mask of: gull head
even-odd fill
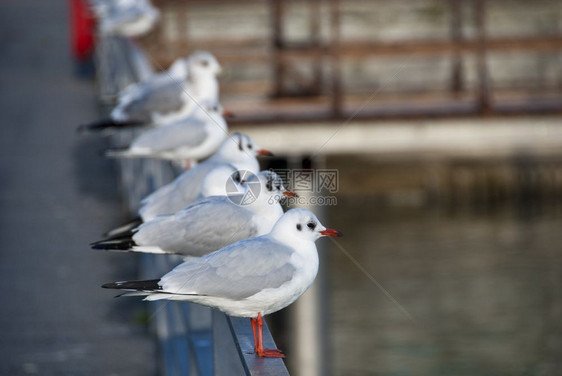
[[[211,116],[215,117],[218,116],[223,116],[224,110],[222,106],[217,100],[211,99],[203,99],[197,103],[194,110],[199,112],[198,115]]]
[[[327,228],[321,224],[317,217],[310,211],[305,209],[291,209],[282,216],[273,227],[271,234],[282,241],[290,241],[292,239],[297,239],[310,241],[314,241],[323,236],[341,237],[342,236],[341,232],[333,229]]]
[[[260,172],[256,175],[252,175],[244,185],[250,185],[254,182],[258,182],[260,185],[260,194],[257,198],[270,204],[277,204],[281,200],[283,196],[290,197],[296,197],[297,195],[284,187],[282,178],[274,172],[269,170]]]
[[[241,182],[241,174],[235,167],[229,164],[224,163],[216,166],[210,171],[208,172],[203,181],[201,187],[201,192],[200,197],[221,196],[225,196],[233,192],[244,192],[244,188]]]
[[[206,51],[194,51],[187,59],[188,67],[190,74],[196,77],[213,75],[211,76],[218,76],[222,71],[221,67],[214,55]]]
[[[169,75],[174,79],[182,81],[186,80],[188,75],[188,60],[185,58],[177,58],[172,64],[169,68],[168,71]]]
[[[217,153],[217,158],[228,163],[232,163],[239,169],[244,169],[256,174],[259,170],[259,165],[255,156],[262,155],[272,155],[272,153],[259,147],[249,136],[239,133],[233,133],[223,141]]]

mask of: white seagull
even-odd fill
[[[151,125],[156,126],[165,125],[175,120],[188,116],[198,103],[218,103],[219,89],[217,76],[221,71],[221,67],[214,56],[208,52],[202,51],[196,51],[187,58],[177,59],[167,71],[155,74],[144,81],[132,84],[119,93],[117,104],[111,113],[109,118],[89,124],[81,125],[77,130],[82,131],[98,131]]]
[[[274,349],[264,349],[262,337],[262,316],[275,312],[291,304],[307,290],[313,282],[317,274],[319,261],[315,241],[322,236],[341,236],[340,232],[323,226],[312,212],[304,209],[292,209],[285,213],[275,225],[269,234],[240,241],[200,258],[193,258],[179,265],[160,279],[139,281],[126,281],[105,284],[101,287],[130,291],[132,295],[146,295],[145,300],[158,300],[162,299],[188,301],[216,308],[231,316],[251,318],[254,333],[255,353],[261,357],[283,357],[282,351]]]
[[[164,127],[160,127],[148,130],[133,140],[129,146],[123,149],[111,149],[106,152],[106,157],[131,158],[146,157],[180,161],[189,163],[206,158],[215,153],[228,134],[228,126],[222,114],[223,110],[221,105],[217,102],[208,102],[204,101],[193,110],[189,116],[179,119]]]
[[[211,171],[219,166],[232,166],[235,170],[257,174],[259,170],[259,165],[256,156],[269,156],[274,155],[267,150],[260,148],[249,136],[235,132],[224,140],[216,154],[203,162],[182,173],[173,182],[161,187],[141,201],[141,207],[139,211],[139,217],[134,219],[129,223],[107,233],[108,237],[126,232],[159,215],[176,213],[202,196],[203,183],[206,177]],[[224,192],[225,183],[231,174],[217,174],[215,179],[205,189],[208,196],[210,191]]]
[[[152,5],[149,0],[114,0],[110,2],[107,1],[94,3],[92,8],[98,19],[99,31],[101,35],[108,36],[139,37],[149,32],[160,18],[160,11]]]
[[[173,214],[159,216],[126,233],[90,244],[95,249],[130,251],[148,253],[167,253],[198,257],[208,254],[237,241],[269,233],[276,222],[283,214],[283,210],[279,202],[283,196],[294,197],[294,193],[285,189],[282,179],[272,171],[263,171],[256,175],[252,175],[245,184],[247,192],[239,197],[221,196],[213,196],[196,202]]]

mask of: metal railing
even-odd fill
[[[372,0],[306,0],[295,2],[276,0],[265,2],[258,0],[200,1],[154,0],[168,20],[141,42],[160,66],[168,66],[175,57],[203,48],[213,52],[230,73],[221,88],[225,106],[236,113],[233,123],[247,123],[342,120],[353,116],[358,119],[407,118],[426,116],[471,116],[562,112],[561,74],[536,73],[538,76],[521,77],[520,71],[511,72],[504,83],[506,59],[524,64],[533,55],[531,70],[546,71],[544,64],[548,60],[549,70],[556,70],[556,55],[562,51],[562,34],[556,23],[544,15],[517,22],[516,32],[494,32],[495,20],[502,5],[498,0],[459,0],[427,1],[425,7],[415,14],[417,7],[407,0],[392,2],[403,8],[390,14],[395,16],[410,12],[410,18],[432,19],[431,27],[440,31],[428,32],[426,36],[414,27],[405,31],[401,37],[381,36],[375,28],[381,24],[371,25],[363,19],[384,19],[392,7],[389,2]],[[528,1],[523,7],[530,13],[538,6]],[[224,25],[220,28],[212,27],[218,16]],[[248,29],[247,23],[255,30],[252,34],[238,30]],[[362,26],[358,37],[349,30],[357,32],[359,22]],[[556,11],[553,7],[552,19],[556,19]],[[377,101],[369,100],[375,92]],[[390,90],[389,81],[397,84]]]
[[[256,357],[253,352],[253,335],[249,320],[229,317],[219,311],[188,303],[162,301],[149,303],[150,327],[158,342],[160,372],[164,375],[263,375],[286,376],[288,372],[283,361],[279,359],[265,359]],[[103,115],[107,115],[109,107],[113,105],[117,92],[127,85],[151,74],[152,68],[143,56],[130,41],[118,38],[104,38],[98,40],[96,59],[98,92],[103,109]],[[147,159],[127,159],[119,161],[120,185],[126,205],[131,213],[136,213],[141,199],[159,187],[171,181],[180,171],[170,163]],[[178,255],[141,255],[140,278],[158,278],[183,260]],[[111,136],[111,143],[115,146],[127,145],[138,132],[133,130],[120,132]],[[265,346],[276,348],[266,323],[263,328]]]

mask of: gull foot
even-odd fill
[[[264,349],[260,352],[257,352],[257,355],[261,357],[272,358],[284,358],[285,356],[282,351],[275,349]]]

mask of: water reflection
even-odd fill
[[[562,375],[562,247],[562,212],[550,207],[533,215],[513,209],[500,209],[485,213],[446,212],[422,209],[394,209],[363,200],[340,198],[339,206],[330,209],[328,222],[346,234],[340,244],[393,295],[415,320],[411,321],[339,250],[332,246],[330,250],[329,275],[329,323],[331,342],[331,367],[333,375]]]

